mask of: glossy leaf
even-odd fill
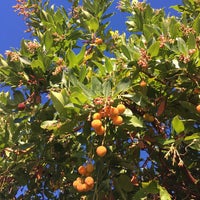
[[[177,132],[175,133],[179,133],[178,134],[184,131],[185,129],[184,123],[183,122],[180,118],[179,116],[175,116],[172,120],[172,128]]]

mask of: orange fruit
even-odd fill
[[[95,184],[90,185],[90,186],[86,184],[87,185],[87,189],[88,191],[93,189],[94,185]]]
[[[87,173],[86,169],[87,168],[83,166],[79,166],[78,171],[80,175],[85,175]]]
[[[198,111],[200,114],[200,104],[196,106],[197,113]]]
[[[117,108],[115,107],[111,107],[110,110],[110,116],[113,117],[119,115],[119,112]]]
[[[81,183],[81,178],[79,177],[74,181],[73,182],[73,186],[76,190],[77,189],[77,185]]]
[[[96,38],[95,40],[95,44],[100,45],[104,42],[103,41],[101,38]]]
[[[99,113],[94,113],[92,117],[93,120],[98,120],[96,119],[100,120],[101,118],[101,114]]]
[[[76,188],[78,192],[82,192],[87,191],[87,184],[83,183],[78,183],[77,187]]]
[[[104,135],[105,131],[105,129],[102,125],[100,128],[96,129],[95,130],[96,134],[99,135]]]
[[[147,85],[147,84],[143,79],[140,83],[141,88],[142,87],[146,87]]]
[[[97,155],[101,157],[104,157],[105,156],[107,152],[107,148],[104,146],[98,146],[96,150]]]
[[[123,122],[123,118],[120,116],[116,116],[112,118],[112,121],[114,125],[121,125]]]
[[[85,178],[85,183],[89,186],[94,185],[94,179],[90,176],[89,176]]]
[[[73,187],[76,189],[79,182],[76,180],[74,181],[73,182]]]
[[[92,163],[87,163],[86,168],[87,173],[92,173],[94,171],[94,167]]]
[[[200,92],[200,88],[195,88],[194,90],[194,94],[199,94]]]
[[[109,106],[107,106],[103,108],[100,112],[101,116],[104,117],[108,117],[110,114],[111,107]]]
[[[118,104],[117,107],[119,114],[125,113],[124,112],[126,109],[125,105],[122,104]]]
[[[92,121],[91,124],[92,128],[97,129],[101,127],[102,125],[102,124],[101,120],[97,119],[96,119]]]

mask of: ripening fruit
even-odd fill
[[[104,107],[100,112],[102,118],[103,117],[104,118],[109,116],[110,114],[111,107],[109,106]]]
[[[87,191],[92,190],[94,186],[94,184],[90,185],[90,186],[86,184],[87,186]]]
[[[86,168],[87,167],[82,166],[81,165],[78,169],[79,174],[81,175],[85,175],[87,173]]]
[[[87,163],[86,168],[87,173],[92,173],[94,171],[94,167],[92,163]]]
[[[104,146],[99,146],[98,148],[97,146],[96,152],[99,157],[104,157],[105,156],[107,152],[107,148]]]
[[[73,186],[76,190],[77,188],[77,186],[80,182],[76,180],[74,181],[73,182]]]
[[[110,117],[113,117],[119,115],[119,112],[117,108],[115,107],[111,107],[110,110]]]
[[[82,179],[79,177],[74,181],[73,182],[73,186],[76,190],[77,189],[77,185],[81,183],[82,183]]]
[[[92,117],[93,120],[98,120],[96,119],[100,120],[101,118],[101,114],[99,113],[94,113]]]
[[[104,126],[99,127],[101,128],[95,129],[95,133],[98,135],[104,135],[105,131],[105,130]]]
[[[101,38],[96,38],[95,40],[95,44],[100,45],[104,42],[103,41]]]
[[[87,191],[87,185],[84,183],[78,183],[77,187],[76,188],[78,192],[82,192]]]
[[[94,119],[91,123],[92,128],[97,129],[99,129],[102,125],[102,124],[101,120],[97,119],[95,121]]]
[[[120,116],[116,116],[112,118],[112,121],[114,125],[121,125],[123,122],[123,118]]]
[[[94,179],[90,176],[89,176],[85,178],[85,183],[89,186],[95,185],[94,184]]]
[[[148,122],[153,122],[155,118],[153,118],[155,117],[147,113],[143,115],[144,120],[146,120]]]
[[[120,114],[124,113],[126,109],[125,105],[121,104],[118,104],[117,107],[119,114]]]
[[[197,113],[198,111],[200,114],[200,104],[196,106]]]
[[[147,85],[147,84],[143,79],[140,83],[141,88],[142,87],[146,87]]]
[[[194,94],[199,94],[200,92],[200,88],[195,88],[194,90]]]
[[[27,105],[23,102],[18,104],[18,109],[20,110],[24,110],[26,106]]]

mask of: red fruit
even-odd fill
[[[24,110],[26,106],[27,105],[23,102],[18,104],[18,109],[20,110]]]

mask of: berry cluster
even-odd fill
[[[117,107],[115,107],[108,105],[101,109],[100,111],[93,114],[92,119],[91,126],[94,130],[97,135],[102,135],[104,134],[106,129],[105,128],[103,125],[102,119],[109,118],[112,122],[113,124],[117,126],[122,124],[123,123],[123,119],[122,116],[119,116],[125,111],[126,107],[122,104],[118,104]]]
[[[78,177],[73,183],[73,187],[79,192],[86,192],[93,189],[94,185],[94,180],[92,176],[91,175],[94,170],[94,168],[93,164],[89,162],[89,164],[88,162],[85,166],[83,165],[79,166],[78,171],[81,176],[82,177]]]

